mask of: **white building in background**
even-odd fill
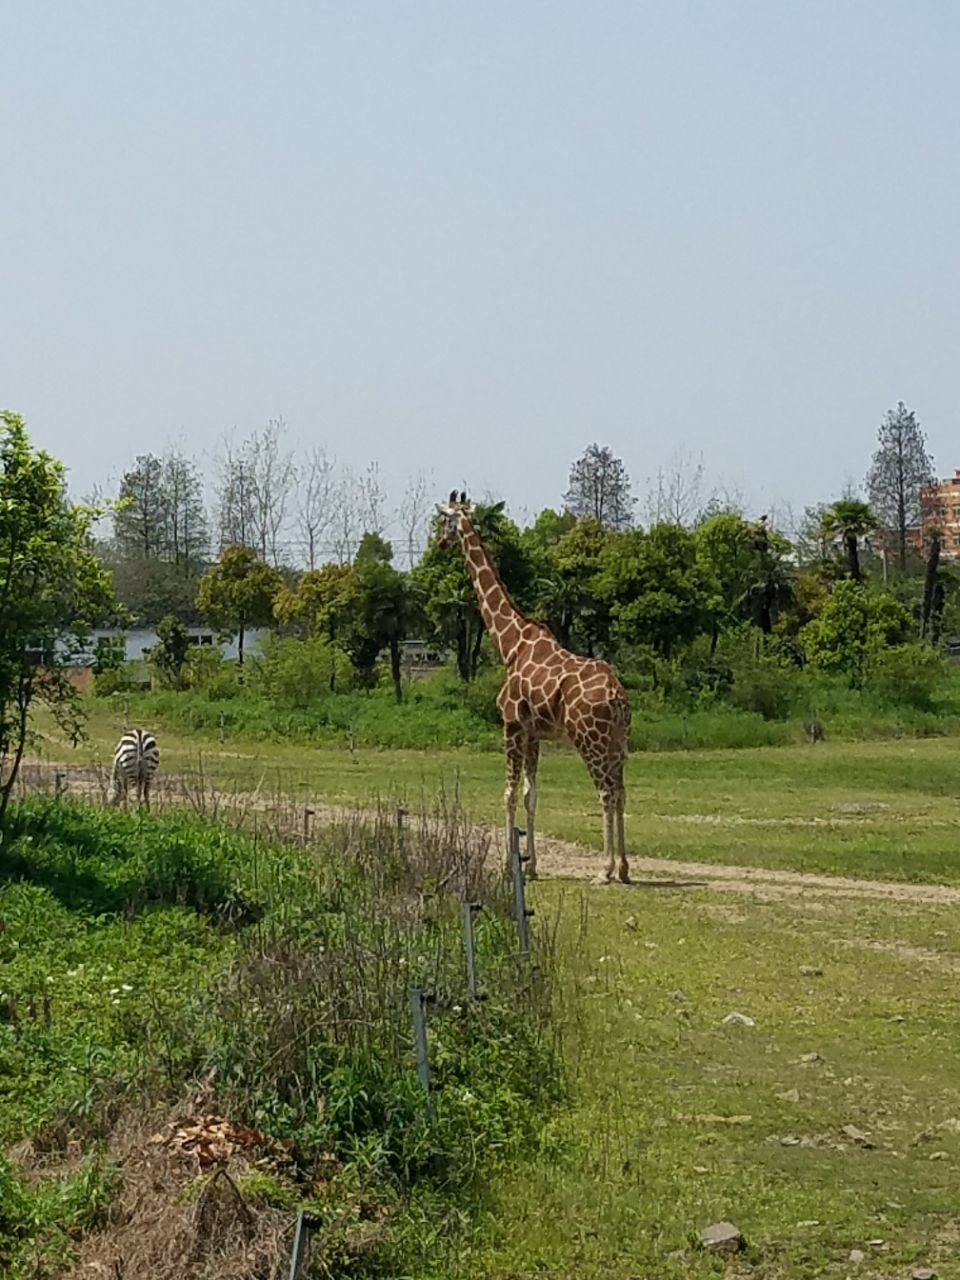
[[[158,635],[154,629],[138,627],[125,630],[118,628],[97,628],[92,631],[88,657],[92,660],[98,640],[123,635],[125,639],[125,661],[140,661],[145,659],[150,648],[158,643]],[[237,637],[233,636],[229,641],[220,644],[215,633],[208,628],[199,626],[187,626],[191,644],[207,647],[218,648],[226,659],[236,659],[238,655]],[[254,628],[244,632],[244,656],[254,656],[259,652],[261,638],[268,632]]]

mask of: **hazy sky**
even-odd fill
[[[919,413],[941,472],[960,465],[960,280],[960,4],[879,0],[656,0],[506,0],[279,2],[33,0],[3,5],[0,44],[0,403],[25,415],[35,440],[68,463],[77,492],[116,473],[136,453],[176,440],[209,456],[227,430],[245,434],[282,414],[295,442],[320,443],[357,468],[376,457],[393,492],[417,468],[431,469],[439,496],[456,483],[505,495],[514,509],[558,502],[572,459],[593,439],[621,453],[638,487],[682,450],[758,508],[830,497],[865,471],[882,412],[900,397]]]

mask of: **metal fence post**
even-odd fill
[[[225,715],[222,711],[219,716],[219,740],[221,745],[223,745],[225,741]]]
[[[520,839],[524,832],[515,826],[512,830],[511,847],[511,855],[514,895],[514,902],[521,956],[528,956],[530,949],[528,919],[534,912],[526,907],[524,878],[520,848]]]
[[[468,993],[472,998],[477,999],[478,995],[476,979],[476,959],[474,929],[474,915],[482,909],[482,904],[478,902],[465,902],[463,907],[464,917],[464,939],[466,959]]]
[[[312,1234],[320,1225],[320,1219],[306,1211],[301,1210],[297,1216],[293,1244],[291,1254],[291,1263],[289,1273],[289,1280],[298,1280],[303,1270],[304,1265],[309,1259],[309,1247]]]
[[[305,807],[303,815],[302,834],[302,839],[305,846],[309,842],[310,834],[310,820],[314,813],[313,809],[309,807]]]
[[[411,1000],[417,1069],[425,1098],[425,1111],[428,1116],[432,1112],[431,1097],[431,1086],[428,1056],[426,1014],[425,1010],[426,998],[423,987],[413,989]]]
[[[54,777],[55,797],[58,802],[62,797],[64,786],[64,774],[60,771],[56,771]]]
[[[401,853],[404,849],[404,820],[409,812],[406,807],[401,804],[396,807],[396,824],[397,846]]]

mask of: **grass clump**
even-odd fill
[[[51,1277],[74,1245],[82,1266],[107,1258],[118,1231],[136,1239],[131,1187],[138,1177],[169,1186],[168,1211],[188,1236],[204,1213],[250,1230],[263,1247],[281,1251],[295,1208],[313,1207],[332,1225],[322,1249],[348,1262],[353,1274],[389,1266],[426,1266],[435,1243],[463,1224],[484,1178],[536,1141],[539,1125],[561,1087],[547,981],[518,964],[508,901],[483,868],[488,846],[455,816],[424,819],[399,842],[392,815],[346,821],[310,848],[246,833],[195,815],[141,816],[37,799],[16,806],[0,852],[0,944],[5,962],[0,1022],[0,1138],[39,1151],[105,1152],[101,1190],[88,1196],[86,1217],[73,1207],[78,1175],[61,1167],[32,1182],[8,1162],[0,1243],[9,1276]],[[171,1115],[174,1133],[205,1129],[234,1146],[216,1187],[202,1161],[190,1216],[180,1215],[187,1183],[170,1147],[154,1145]],[[429,992],[430,1052],[436,1090],[427,1116],[412,1053],[410,990],[419,985]],[[488,998],[477,1004],[466,997],[460,903],[464,897],[486,902],[477,924],[478,964]],[[183,1259],[158,1221],[155,1253],[144,1223],[138,1257],[149,1275],[179,1277]],[[148,1129],[119,1143],[118,1124],[132,1112],[152,1116]],[[49,1237],[59,1242],[41,1266],[38,1251]],[[213,1254],[196,1275],[218,1275]]]

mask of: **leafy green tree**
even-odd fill
[[[869,661],[885,648],[908,640],[911,628],[910,614],[903,604],[888,593],[872,592],[854,579],[839,581],[818,614],[800,633],[808,660],[814,667],[846,674],[853,688],[862,688]]]
[[[248,628],[268,625],[274,616],[274,601],[282,585],[282,577],[277,570],[261,561],[251,547],[232,545],[224,548],[219,559],[200,580],[197,595],[197,606],[202,616],[223,636],[238,635],[238,666],[243,666],[245,634]]]
[[[351,621],[356,615],[359,603],[356,575],[352,566],[329,563],[317,569],[309,570],[302,575],[295,589],[284,587],[278,593],[274,602],[275,619],[284,627],[294,629],[307,638],[322,636],[331,648],[338,646],[343,647],[342,640]],[[335,691],[340,667],[336,662],[327,666],[331,692]]]
[[[190,637],[186,627],[175,616],[167,615],[157,625],[158,643],[152,647],[148,656],[151,662],[163,676],[177,689],[182,687],[183,669],[188,657],[191,646]]]
[[[29,734],[31,716],[38,703],[47,707],[57,725],[75,741],[82,733],[83,711],[66,674],[66,667],[88,643],[90,626],[106,620],[117,606],[107,576],[93,550],[91,530],[97,512],[66,501],[64,467],[45,453],[32,448],[22,418],[8,410],[0,413],[0,685],[0,817],[3,821]]]
[[[878,430],[878,446],[866,478],[866,486],[872,507],[882,525],[896,533],[900,568],[905,572],[907,564],[907,530],[920,522],[920,499],[922,486],[935,483],[933,460],[927,451],[925,436],[914,411],[908,409],[900,400],[896,407],[887,411]]]
[[[353,566],[358,607],[350,631],[348,646],[356,668],[365,681],[371,681],[376,660],[384,648],[389,650],[391,674],[397,703],[402,702],[401,660],[400,644],[407,635],[413,617],[412,596],[409,579],[392,565],[392,547],[378,534],[365,534],[358,549]]]
[[[603,597],[609,602],[612,638],[619,647],[648,646],[666,659],[708,627],[711,584],[705,568],[698,562],[694,535],[678,525],[660,523],[647,532],[633,530],[611,539],[604,550],[598,587]]]
[[[609,602],[602,593],[600,583],[605,547],[618,536],[606,529],[595,519],[589,517],[578,521],[558,538],[551,555],[551,573],[541,594],[541,615],[563,646],[592,657],[607,644],[610,634],[610,617]]]
[[[592,443],[572,466],[564,501],[565,510],[578,518],[592,518],[605,528],[620,530],[631,527],[636,501],[629,476],[622,460],[614,456],[610,448]]]
[[[845,551],[850,579],[859,584],[863,578],[859,555],[860,541],[877,527],[876,517],[868,503],[856,499],[848,498],[838,500],[824,510],[821,518],[823,531],[826,536],[841,543]]]

